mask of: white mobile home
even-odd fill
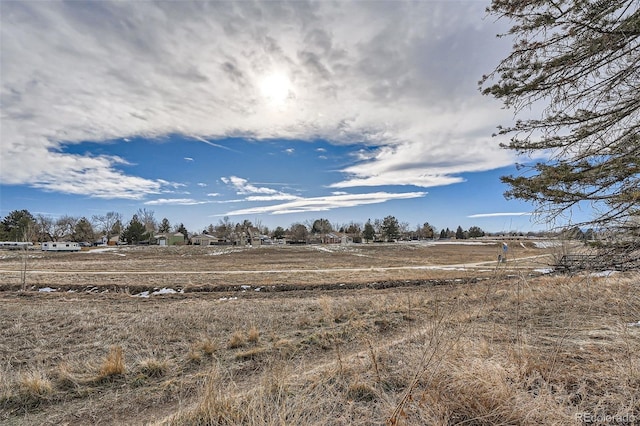
[[[79,243],[75,242],[43,242],[42,245],[42,251],[80,251],[81,249]]]

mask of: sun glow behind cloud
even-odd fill
[[[277,72],[268,75],[261,79],[259,85],[261,93],[268,103],[277,107],[283,106],[288,99],[292,96],[291,92],[292,88],[289,78],[283,73],[277,73]]]

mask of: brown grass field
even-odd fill
[[[0,425],[383,425],[437,425],[640,424],[640,275],[629,272],[606,277],[585,273],[573,276],[543,275],[534,270],[548,266],[563,248],[547,249],[512,241],[507,263],[496,263],[499,244],[379,244],[340,246],[273,246],[257,248],[209,247],[125,247],[89,250],[78,253],[0,252]]]

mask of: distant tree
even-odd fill
[[[32,214],[28,210],[24,209],[22,210],[16,210],[12,211],[3,219],[0,227],[1,239],[9,241],[25,241],[27,242],[35,240],[37,235],[37,231],[36,222]]]
[[[396,240],[399,236],[399,225],[398,221],[395,217],[390,215],[384,218],[382,224],[382,232],[384,237],[388,241]]]
[[[75,225],[73,233],[73,240],[77,242],[88,242],[92,243],[95,239],[94,231],[92,225],[86,217],[80,218]]]
[[[465,234],[461,226],[458,226],[455,235],[456,239],[465,239]]]
[[[348,236],[352,238],[353,242],[360,243],[362,240],[362,229],[360,224],[354,222],[350,222],[346,227],[343,232],[347,234]]]
[[[144,224],[139,220],[137,215],[134,214],[130,222],[126,228],[122,232],[121,236],[121,240],[125,241],[129,244],[137,244],[142,241],[148,240],[150,235],[146,230]]]
[[[593,240],[596,238],[596,234],[594,229],[592,228],[588,228],[584,233],[584,240],[589,241],[589,240]]]
[[[578,226],[574,226],[566,231],[564,237],[570,239],[579,240],[583,240],[585,239],[584,232]]]
[[[304,225],[300,223],[296,223],[292,225],[291,224],[290,231],[291,237],[294,241],[301,242],[306,242],[309,233],[307,227]]]
[[[362,234],[363,239],[368,243],[369,241],[373,241],[375,238],[376,233],[374,227],[371,223],[370,219],[365,223],[364,228]]]
[[[215,228],[215,233],[218,238],[222,240],[231,241],[231,235],[234,230],[234,224],[230,220],[228,216],[221,218]]]
[[[110,211],[103,215],[92,215],[92,221],[94,225],[94,229],[97,229],[105,235],[107,239],[114,235],[120,235],[122,231],[122,215],[114,211]]]
[[[154,211],[143,208],[139,208],[136,213],[140,221],[145,227],[146,231],[151,235],[154,234],[157,228],[157,222],[154,216],[155,215]]]
[[[469,228],[468,233],[469,238],[476,238],[485,236],[485,232],[480,228],[476,226],[473,226]]]
[[[252,221],[244,219],[243,222],[236,225],[236,230],[246,232],[248,229],[253,227]]]
[[[375,219],[373,222],[373,226],[375,233],[376,237],[381,236],[382,234],[382,221],[379,219]]]
[[[169,233],[171,230],[171,225],[168,219],[167,218],[163,218],[160,223],[160,224],[158,228],[158,232],[164,234]]]
[[[425,222],[422,226],[419,233],[422,238],[429,239],[433,239],[435,236],[435,228],[427,222]]]
[[[410,239],[410,233],[411,233],[410,229],[410,225],[409,223],[405,221],[406,222],[399,222],[398,225],[398,237],[401,239],[405,240]]]
[[[73,235],[78,219],[74,217],[66,215],[63,215],[54,221],[53,228],[52,236],[54,241],[59,241],[65,239],[72,239]]]
[[[513,127],[500,128],[499,133],[513,135],[505,147],[521,154],[542,154],[546,160],[521,167],[517,176],[506,176],[501,179],[510,186],[505,196],[535,202],[538,212],[552,219],[567,213],[580,204],[589,203],[593,216],[577,224],[621,229],[626,246],[633,241],[637,251],[640,246],[639,206],[640,202],[640,92],[638,71],[640,67],[640,4],[639,0],[563,1],[541,0],[493,0],[488,12],[510,22],[512,26],[507,34],[514,39],[512,53],[501,61],[493,73],[482,78],[483,92],[502,100],[505,105],[524,115]],[[531,110],[540,112],[539,116],[532,115]]]
[[[214,235],[215,233],[215,226],[213,224],[209,224],[206,230],[207,231],[206,233],[210,235]]]
[[[41,242],[49,241],[53,240],[52,234],[53,226],[53,220],[51,217],[40,214],[37,214],[35,218],[36,226],[37,240]]]
[[[285,236],[286,231],[281,226],[277,226],[273,232],[273,238],[278,239],[283,239]]]
[[[448,235],[445,229],[442,229],[440,233],[440,237],[438,238],[443,239],[449,238],[448,237]]]
[[[324,235],[329,233],[333,231],[333,228],[331,224],[328,219],[321,218],[314,221],[312,226],[311,229],[311,233],[318,235],[316,234]]]
[[[183,234],[184,236],[184,240],[187,241],[189,237],[188,236],[188,232],[186,228],[183,223],[181,223],[175,227],[175,232],[178,232]]]
[[[122,223],[121,218],[118,218],[113,225],[112,230],[112,235],[119,235],[121,234],[124,227]]]

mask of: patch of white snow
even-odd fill
[[[171,288],[162,288],[162,289],[155,291],[150,294],[154,295],[175,294],[177,293],[177,291]]]

